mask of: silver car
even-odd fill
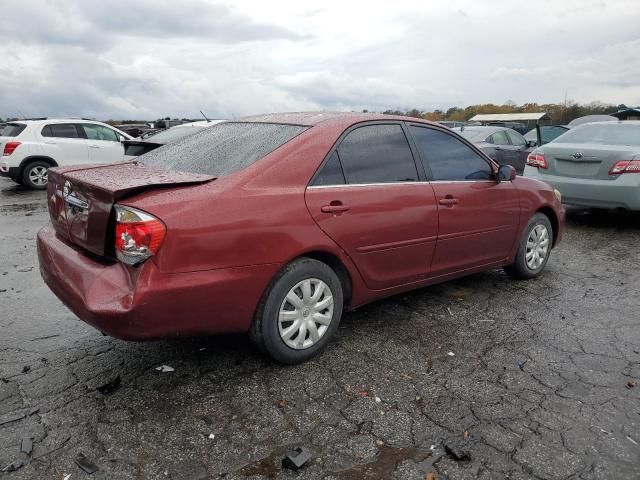
[[[561,192],[563,203],[596,208],[622,208],[630,210],[640,210],[640,121],[619,121],[590,123],[573,128],[544,146],[538,148],[529,155],[523,176],[544,181]]]

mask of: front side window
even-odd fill
[[[507,130],[506,133],[510,140],[512,145],[520,147],[525,147],[526,145],[526,140],[518,133],[512,130]]]
[[[381,124],[360,127],[350,132],[339,145],[338,152],[347,184],[410,182],[418,180],[418,174],[412,153],[402,127],[396,124]]]
[[[498,145],[509,145],[509,141],[505,131],[499,131],[492,134],[489,138],[489,143],[495,144]]]
[[[81,138],[75,124],[49,124],[43,128],[41,133],[43,137],[68,138]]]
[[[81,124],[87,138],[91,140],[109,141],[118,142],[119,138],[115,131],[109,128],[105,127],[101,125],[93,124]]]
[[[431,171],[433,179],[437,181],[489,180],[493,180],[493,172],[489,163],[480,155],[459,139],[447,133],[424,127],[411,126],[410,130],[421,153]]]

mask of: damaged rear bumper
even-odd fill
[[[38,232],[37,245],[41,274],[45,282],[58,298],[79,318],[108,335],[127,340],[150,340],[168,337],[248,331],[258,302],[271,279],[279,269],[279,265],[274,264],[173,274],[161,272],[152,260],[137,268],[128,267],[120,263],[104,264],[89,257],[79,249],[68,244],[58,238],[49,224]]]

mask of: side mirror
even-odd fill
[[[119,134],[119,139],[120,143],[123,143],[127,140],[126,139],[124,136],[120,135]]]
[[[497,179],[499,182],[504,181],[513,181],[516,177],[516,171],[514,167],[510,165],[504,164],[499,166],[497,174]]]
[[[538,146],[538,144],[537,140],[530,140],[528,141],[527,142],[527,148],[533,148]]]

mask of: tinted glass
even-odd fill
[[[512,145],[522,147],[526,146],[526,140],[518,133],[512,130],[507,130],[506,133],[510,140]]]
[[[489,142],[490,143],[498,145],[509,145],[509,141],[507,135],[505,131],[498,131],[491,135]]]
[[[0,136],[11,137],[17,137],[27,126],[23,124],[7,124],[1,131]]]
[[[606,124],[587,124],[576,127],[568,131],[555,139],[551,143],[581,143],[590,144],[613,145],[640,146],[640,124],[622,124],[615,122],[611,122]]]
[[[44,127],[41,133],[43,137],[70,138],[81,138],[77,130],[75,124],[51,124]]]
[[[493,179],[493,174],[490,165],[481,156],[460,140],[452,135],[432,129],[412,126],[410,128],[419,150],[426,160],[431,171],[434,180],[486,180]]]
[[[346,179],[348,184],[402,182],[418,180],[418,174],[408,142],[400,125],[370,125],[355,129],[346,136],[338,148],[339,155]]]
[[[169,169],[220,176],[227,175],[242,170],[287,142],[307,129],[307,127],[281,124],[226,122],[208,128],[204,128],[199,132],[182,139],[163,146],[139,157],[138,161],[150,166]]]
[[[337,152],[334,152],[323,166],[319,173],[315,178],[312,185],[317,186],[326,185],[324,186],[333,185],[345,184],[345,180],[338,156]]]
[[[479,129],[467,128],[463,129],[455,128],[454,131],[470,141],[475,143],[480,142],[485,140],[487,136],[487,131],[483,129],[477,130]]]
[[[86,137],[91,140],[110,141],[117,142],[119,141],[119,137],[114,130],[100,125],[92,124],[82,124],[81,126],[84,130]]]

